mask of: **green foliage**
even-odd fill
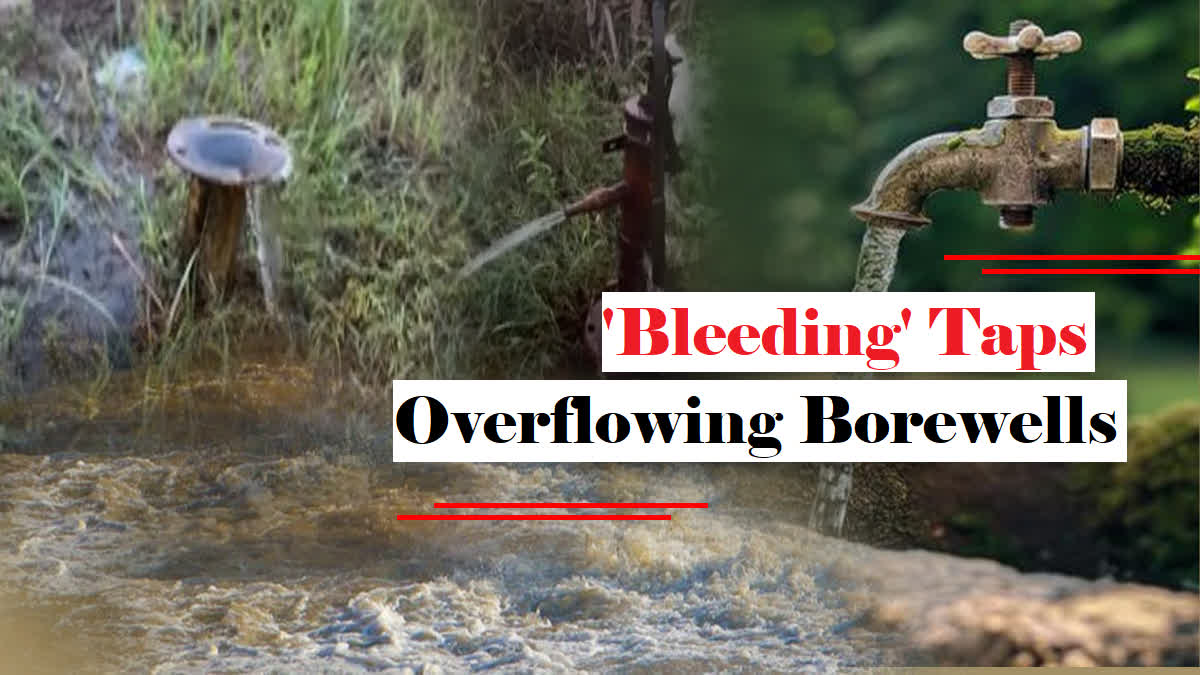
[[[1185,105],[1185,109],[1190,112],[1200,113],[1200,94],[1190,96]],[[1200,67],[1193,67],[1188,71],[1187,75],[1190,79],[1200,81]]]
[[[30,91],[16,87],[2,87],[0,91],[0,215],[5,212],[19,214],[23,226],[29,226],[31,214],[39,206],[50,206],[62,200],[61,193],[72,187],[91,192],[102,198],[111,197],[111,187],[94,169],[89,158],[77,151],[71,149],[51,131],[52,122],[44,119]],[[6,74],[0,69],[0,78]]]
[[[112,191],[109,183],[96,172],[88,158],[66,144],[50,130],[52,126],[38,106],[33,93],[21,87],[0,87],[0,276],[11,282],[12,275],[41,284],[49,284],[70,293],[97,309],[96,300],[71,283],[49,274],[49,259],[61,241],[69,199],[73,191],[89,193],[100,203],[110,198]],[[10,357],[24,326],[31,290],[22,284],[0,283],[0,363]],[[17,383],[8,381],[9,373],[0,371],[0,393],[5,393]],[[36,251],[37,265],[27,264],[24,253],[31,247]],[[5,68],[0,68],[0,82],[9,74]],[[112,321],[107,311],[100,309],[99,314]]]
[[[720,161],[716,200],[724,216],[705,263],[713,289],[837,291],[850,288],[863,226],[848,210],[867,195],[880,168],[908,144],[933,133],[977,127],[984,119],[987,100],[1005,92],[1004,60],[975,60],[962,50],[961,39],[971,29],[1003,34],[1011,20],[1029,17],[1049,32],[1072,29],[1084,36],[1081,52],[1037,63],[1037,91],[1054,99],[1061,128],[1078,128],[1094,117],[1115,116],[1127,131],[1160,122],[1184,127],[1189,116],[1180,103],[1195,91],[1181,75],[1196,63],[1198,6],[1189,0],[1089,0],[1067,3],[1028,0],[1000,3],[933,3],[923,0],[858,0],[836,3],[753,0],[719,3],[714,140]],[[997,212],[972,192],[936,193],[926,205],[934,224],[904,239],[894,290],[949,291],[1061,290],[1095,291],[1101,340],[1135,343],[1150,334],[1193,337],[1198,318],[1194,283],[1171,277],[1092,277],[1028,278],[980,275],[978,263],[943,262],[947,253],[1165,253],[1179,250],[1191,238],[1194,207],[1182,201],[1164,216],[1144,209],[1134,197],[1111,200],[1064,193],[1036,212],[1036,229],[1026,237],[997,228]]]
[[[955,546],[955,554],[970,557],[985,557],[1018,568],[1027,569],[1031,561],[1017,538],[997,527],[988,515],[976,512],[959,512],[948,518],[947,525],[955,536],[962,539],[961,543]]]
[[[1200,405],[1187,404],[1141,420],[1129,429],[1128,462],[1120,464],[1080,464],[1075,467],[1074,486],[1091,504],[1090,512],[1094,513],[1093,534],[1109,548],[1111,562],[1119,575],[1145,582],[1195,588],[1200,577],[1198,562],[1200,540]]]
[[[548,40],[565,29],[556,17],[581,11],[576,2],[530,15],[527,3],[425,0],[339,0],[238,2],[206,0],[150,0],[142,13],[139,39],[147,60],[149,92],[145,105],[125,110],[124,125],[129,138],[162,138],[181,116],[224,112],[258,119],[280,130],[292,147],[296,166],[292,180],[263,215],[285,234],[287,287],[316,352],[332,355],[367,380],[490,374],[509,376],[545,374],[575,342],[573,315],[590,292],[601,290],[610,266],[611,220],[577,219],[460,283],[455,274],[471,252],[520,224],[619,176],[619,161],[599,155],[597,141],[619,130],[618,101],[640,79],[634,69],[592,69],[589,54],[539,49],[516,38],[535,25]],[[177,221],[187,194],[177,169],[163,161],[157,198],[144,204],[142,250],[162,277],[160,294],[169,297],[183,271],[176,254]],[[180,328],[160,351],[186,353],[185,344],[226,343],[234,327],[256,324],[254,303],[221,314],[227,327],[214,320]]]
[[[1197,212],[1192,221],[1194,231],[1190,244],[1181,252],[1191,255],[1200,255],[1200,212]],[[1196,125],[1200,120],[1200,94],[1195,94],[1186,101],[1185,110],[1198,114],[1192,118],[1192,125]],[[1192,67],[1187,74],[1189,79],[1200,82],[1200,67]],[[1189,203],[1195,204],[1200,203],[1200,197],[1194,197]],[[1191,266],[1199,265],[1200,261],[1190,261]]]
[[[620,159],[599,154],[598,141],[621,129],[615,103],[598,98],[594,94],[614,84],[604,76],[562,66],[550,68],[533,82],[520,81],[492,89],[497,98],[480,121],[484,139],[467,171],[471,195],[463,209],[473,249],[480,249],[529,220],[559,208],[597,186],[610,184],[620,177]],[[575,218],[495,261],[461,283],[458,299],[462,317],[458,330],[474,348],[458,351],[459,369],[492,377],[541,376],[561,368],[563,357],[578,345],[582,314],[592,294],[604,289],[613,265],[612,253],[615,240],[615,218],[611,213]],[[531,96],[531,86],[540,93]]]

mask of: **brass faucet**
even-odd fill
[[[1036,95],[1035,60],[1047,60],[1080,50],[1083,39],[1073,30],[1047,36],[1040,27],[1026,20],[1012,22],[1008,36],[993,36],[975,30],[964,37],[963,48],[977,59],[1007,58],[1008,66],[1008,94],[991,99],[987,107],[988,120],[981,129],[932,135],[910,145],[890,161],[878,177],[868,198],[851,209],[855,215],[869,224],[899,227],[919,227],[931,222],[922,210],[929,194],[942,189],[968,189],[978,191],[984,204],[999,208],[1001,228],[1027,228],[1032,226],[1035,207],[1048,203],[1056,191],[1071,190],[1110,192],[1116,189],[1124,139],[1115,118],[1097,118],[1084,128],[1061,130],[1054,119],[1054,103],[1050,98]]]

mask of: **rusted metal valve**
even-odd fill
[[[1042,28],[1028,20],[1020,19],[1010,23],[1008,36],[998,37],[979,31],[971,31],[963,39],[964,49],[979,59],[986,59],[1028,55],[1044,60],[1055,59],[1061,54],[1077,52],[1082,46],[1082,37],[1076,31],[1066,31],[1047,37]]]
[[[988,104],[988,119],[980,129],[935,134],[911,143],[883,168],[866,200],[851,208],[854,214],[869,224],[903,228],[924,226],[931,222],[924,212],[925,199],[938,190],[964,189],[977,191],[983,203],[1000,210],[1000,227],[1027,229],[1033,225],[1035,207],[1048,203],[1057,192],[1070,190],[1113,191],[1119,182],[1124,140],[1116,119],[1095,118],[1088,127],[1060,130],[1054,117],[1054,103],[1047,97],[1036,95],[1033,62],[1080,50],[1083,38],[1071,30],[1047,37],[1040,27],[1024,19],[1011,24],[1008,37],[996,37],[976,31],[965,36],[962,47],[976,59],[1008,58],[1008,93],[994,98]]]
[[[167,150],[171,159],[191,176],[187,208],[183,225],[182,254],[185,264],[195,255],[196,277],[204,282],[199,286],[219,295],[229,289],[252,186],[260,182],[285,180],[290,174],[292,164],[291,153],[278,134],[257,122],[234,117],[218,117],[186,118],[175,125],[168,137]]]

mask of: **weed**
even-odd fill
[[[126,134],[162,137],[181,116],[222,112],[258,118],[286,136],[296,159],[296,172],[263,217],[285,237],[285,286],[296,314],[304,319],[308,346],[376,383],[393,377],[536,376],[553,371],[572,347],[575,318],[609,278],[614,222],[594,216],[572,222],[465,283],[453,274],[475,248],[619,175],[619,161],[598,154],[598,141],[620,130],[619,100],[642,86],[636,68],[591,70],[586,54],[540,54],[531,69],[529,46],[512,47],[521,8],[508,4],[413,0],[409,2],[322,0],[299,4],[273,0],[246,4],[208,0],[150,0],[141,15],[140,40],[147,62],[149,100],[137,114],[124,116]],[[158,295],[171,299],[183,273],[174,240],[185,194],[178,171],[164,165],[156,204],[144,204],[142,253],[160,273]],[[167,338],[173,343],[196,334],[184,315]],[[253,306],[221,315],[230,320],[253,313]],[[161,356],[178,353],[178,343],[160,348]]]
[[[63,141],[39,106],[34,93],[20,86],[0,87],[0,224],[9,219],[16,223],[15,231],[4,238],[5,246],[0,253],[0,361],[7,366],[24,331],[31,300],[48,285],[80,301],[83,312],[94,312],[110,326],[116,325],[112,315],[95,297],[68,280],[50,273],[50,264],[66,224],[69,202],[78,194],[85,193],[104,204],[113,196],[112,186],[98,173],[84,154]],[[12,369],[6,367],[0,374],[0,391],[17,390]]]
[[[621,131],[620,102],[642,89],[648,25],[616,2],[601,23],[587,24],[583,4],[450,0],[336,0],[236,2],[232,0],[149,0],[118,4],[114,35],[138,45],[146,66],[143,93],[117,102],[121,149],[151,175],[128,199],[140,223],[139,256],[120,247],[147,296],[144,321],[150,381],[179,377],[190,363],[226,363],[246,337],[272,330],[261,322],[261,300],[254,291],[253,256],[242,252],[238,289],[226,304],[195,315],[185,282],[189,262],[178,253],[187,182],[161,149],[169,130],[182,117],[226,113],[257,119],[280,131],[292,149],[295,168],[287,184],[264,192],[263,220],[281,235],[284,261],[281,298],[289,330],[313,357],[329,357],[369,384],[405,377],[533,377],[557,373],[574,352],[582,310],[610,279],[616,219],[614,214],[576,218],[464,282],[455,273],[472,253],[526,220],[546,213],[620,176],[620,158],[599,154],[599,141]],[[108,199],[113,189],[95,174],[91,163],[55,141],[30,100],[7,94],[0,102],[0,218],[20,218],[22,237],[53,250],[61,198],[86,190]],[[32,214],[47,213],[44,229]]]
[[[1200,409],[1194,401],[1180,404],[1135,421],[1129,429],[1128,461],[1120,464],[1077,464],[1072,467],[1072,489],[1089,502],[1091,536],[1110,552],[1109,562],[1119,577],[1146,583],[1194,588],[1199,574],[1196,552],[1200,543],[1197,496],[1200,491],[1200,470],[1198,466],[1200,438]]]

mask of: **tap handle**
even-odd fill
[[[1012,24],[1009,35],[1001,37],[987,34],[980,31],[972,31],[963,38],[963,49],[977,59],[992,59],[1004,56],[1031,55],[1043,60],[1056,58],[1060,55],[1078,51],[1082,46],[1082,37],[1076,31],[1065,31],[1049,36],[1037,25],[1027,21],[1017,21]]]

